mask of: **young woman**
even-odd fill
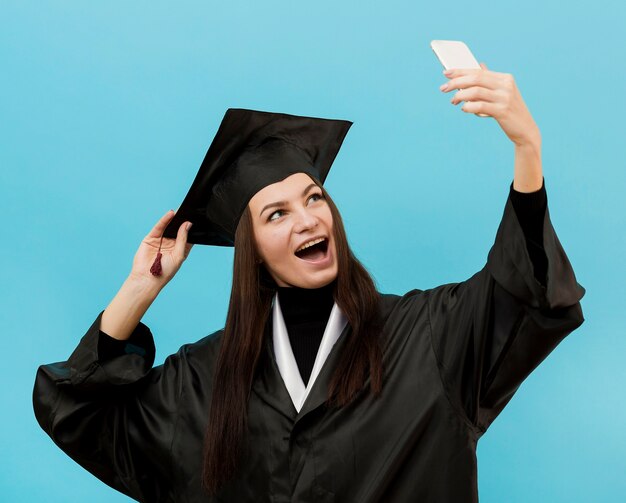
[[[38,423],[67,454],[104,482],[139,501],[318,502],[477,502],[476,443],[528,375],[569,332],[584,322],[579,301],[584,295],[549,219],[540,159],[540,134],[509,75],[492,72],[484,69],[452,71],[447,90],[460,89],[452,102],[466,101],[465,111],[492,115],[515,144],[515,171],[504,213],[485,267],[466,281],[398,295],[378,293],[370,276],[350,251],[339,213],[322,184],[351,123],[245,110],[228,111],[181,209],[165,214],[141,243],[128,278],[108,307],[100,313],[67,361],[40,366],[35,383],[34,404]],[[194,244],[235,245],[233,285],[225,328],[186,346],[153,369],[154,343],[148,327],[139,321],[158,294],[179,269]]]

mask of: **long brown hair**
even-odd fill
[[[254,239],[251,214],[247,206],[240,219],[236,232],[232,287],[227,318],[215,371],[211,405],[204,446],[203,486],[211,495],[234,475],[247,432],[247,412],[248,400],[262,350],[264,333],[276,287],[275,283],[263,265],[259,263]],[[339,362],[329,386],[329,406],[341,407],[348,404],[365,385],[368,375],[370,379],[370,390],[376,397],[382,389],[382,360],[381,325],[378,296],[372,277],[353,254],[348,244],[342,220],[337,207],[319,181],[313,180],[321,189],[333,217],[333,235],[337,250],[338,272],[334,290],[334,299],[347,318],[351,328]]]

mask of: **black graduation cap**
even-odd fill
[[[227,110],[195,178],[183,202],[162,236],[175,239],[180,225],[187,220],[193,223],[188,235],[187,243],[226,246],[233,246],[236,227],[243,212],[250,199],[265,186],[278,182],[295,173],[304,172],[323,183],[351,125],[350,121],[308,117],[243,109],[232,109]]]

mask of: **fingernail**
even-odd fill
[[[447,89],[448,88],[448,84],[444,84],[440,86],[440,90],[443,91]]]
[[[448,69],[443,71],[444,75],[448,75],[452,73],[453,71],[452,69]]]
[[[187,231],[191,228],[192,224],[191,222],[190,222],[186,224],[186,229]]]

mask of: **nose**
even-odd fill
[[[301,233],[314,228],[318,225],[318,218],[312,213],[305,208],[302,208],[297,214],[296,222],[294,228],[295,232]]]

